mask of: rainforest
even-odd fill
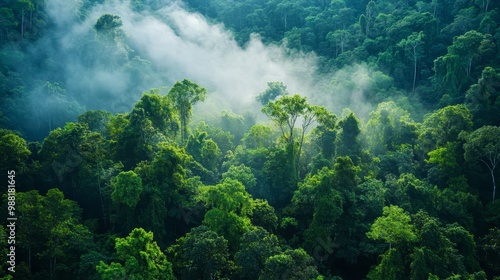
[[[0,217],[0,279],[257,279],[262,280],[339,279],[500,279],[500,199],[496,187],[500,181],[500,1],[487,0],[0,0],[0,173],[2,177]]]

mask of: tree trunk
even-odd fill
[[[490,171],[492,179],[493,185],[493,203],[495,200],[496,186],[494,174],[494,168],[491,168]]]
[[[181,138],[183,145],[186,141],[187,129],[186,124],[187,122],[185,117],[181,117],[181,123],[182,129],[181,134]]]

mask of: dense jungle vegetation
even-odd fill
[[[105,0],[0,0],[0,167],[4,182],[1,216],[7,221],[7,171],[16,170],[16,273],[7,271],[8,231],[5,221],[0,225],[2,261],[0,279],[420,279],[500,279],[500,200],[495,188],[500,180],[500,1],[488,0],[190,0],[179,2],[152,0],[111,1]],[[280,51],[286,61],[301,57],[305,64],[291,63],[305,69],[310,58],[316,67],[309,82],[322,86],[319,94],[296,92],[283,80],[259,80],[260,88],[243,107],[203,107],[217,94],[220,83],[241,83],[240,91],[231,91],[232,103],[242,99],[252,73],[244,60],[226,56],[235,52],[247,54],[257,45],[262,55]],[[198,65],[211,65],[213,52],[226,59],[220,65],[202,73],[189,70]],[[224,67],[233,62],[249,73],[238,77]],[[202,30],[225,30],[219,39]],[[172,26],[166,44],[161,26]],[[136,39],[149,32],[156,32],[151,41]],[[182,49],[172,47],[177,39],[187,42]],[[202,77],[217,77],[218,84],[206,81]],[[173,62],[174,57],[185,58],[184,63]],[[189,51],[199,45],[205,52]],[[169,58],[157,54],[171,50]]]

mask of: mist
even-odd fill
[[[318,57],[313,53],[306,53],[288,49],[285,44],[264,44],[258,35],[252,35],[244,46],[238,45],[231,32],[222,25],[211,23],[200,14],[189,12],[181,3],[166,1],[161,9],[154,11],[135,11],[128,1],[110,1],[84,10],[82,1],[48,0],[46,9],[55,25],[54,31],[42,38],[32,52],[43,54],[45,61],[53,65],[54,73],[38,78],[53,83],[60,83],[70,101],[74,99],[86,110],[102,109],[114,112],[127,112],[146,90],[163,87],[165,93],[177,81],[186,78],[208,89],[207,100],[195,107],[194,115],[217,114],[223,110],[241,113],[244,109],[258,114],[262,106],[254,98],[267,87],[267,81],[282,81],[291,93],[306,96],[311,103],[325,106],[339,115],[344,108],[349,108],[361,117],[367,116],[374,106],[365,100],[365,95],[372,87],[371,71],[365,66],[357,65],[347,67],[334,73],[318,74]],[[106,42],[97,36],[94,25],[104,13],[119,16],[122,22],[123,39]],[[51,97],[34,95],[31,106],[50,101]]]

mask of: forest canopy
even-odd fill
[[[500,1],[404,0],[336,0],[326,1],[188,0],[184,1],[122,0],[0,0],[0,169],[11,187],[1,190],[4,222],[15,197],[15,244],[11,244],[12,226],[0,224],[2,261],[0,279],[448,279],[500,279],[500,200],[496,189],[500,178]],[[16,251],[14,269],[5,256],[12,252]]]

